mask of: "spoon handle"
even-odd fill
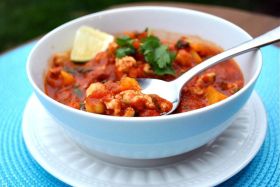
[[[254,39],[248,41],[230,49],[225,51],[206,60],[191,69],[173,81],[171,82],[174,83],[177,87],[177,88],[181,89],[184,85],[187,82],[194,76],[206,69],[220,62],[231,58],[240,54],[242,54],[257,48],[276,42],[280,40],[280,26]]]

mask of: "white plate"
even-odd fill
[[[35,95],[32,95],[27,103],[23,117],[23,134],[26,145],[31,154],[39,164],[51,174],[66,183],[75,186],[130,187],[172,187],[201,186],[211,186],[216,185],[228,179],[234,175],[247,165],[253,158],[261,147],[266,133],[267,123],[264,107],[258,95],[254,93],[246,105],[239,114],[234,122],[224,133],[214,140],[201,148],[185,154],[169,158],[149,160],[130,160],[113,157],[99,153],[92,155],[75,144],[67,135],[64,131],[48,114],[37,99]]]

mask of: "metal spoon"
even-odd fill
[[[167,113],[165,115],[173,112],[177,108],[180,101],[180,96],[182,87],[192,78],[204,70],[218,63],[236,56],[247,52],[270,44],[276,42],[280,40],[280,26],[254,39],[248,41],[230,49],[223,52],[208,59],[186,72],[176,79],[169,82],[157,79],[143,78],[139,78],[138,81],[140,83],[143,93],[148,94],[156,94],[161,97],[173,103],[173,108]]]

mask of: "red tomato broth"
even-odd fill
[[[94,103],[98,110],[96,111],[101,111],[106,110],[102,114],[110,115],[125,116],[126,112],[132,114],[130,107],[134,110],[133,116],[160,116],[162,112],[160,104],[167,105],[168,111],[173,107],[165,100],[155,95],[151,97],[154,103],[154,107],[147,107],[141,99],[134,103],[123,103],[118,104],[120,111],[115,111],[109,108],[104,102],[106,102],[122,92],[129,90],[129,86],[125,89],[120,86],[123,77],[142,78],[148,77],[153,78],[157,78],[168,81],[173,80],[189,69],[206,59],[222,51],[223,50],[214,44],[197,37],[178,37],[175,41],[173,33],[164,34],[165,39],[163,43],[167,45],[169,50],[176,53],[176,57],[172,65],[176,75],[166,75],[160,76],[155,74],[144,58],[143,54],[137,53],[133,56],[135,61],[128,59],[128,67],[123,66],[126,63],[118,63],[116,60],[115,51],[117,47],[115,43],[111,44],[107,51],[99,53],[95,58],[84,64],[73,63],[70,59],[70,52],[66,52],[61,54],[55,54],[50,61],[50,66],[45,79],[45,93],[59,102],[77,109],[86,110],[85,103]],[[212,67],[195,77],[184,86],[181,96],[181,101],[178,108],[174,113],[180,113],[201,108],[219,101],[233,94],[244,86],[244,82],[243,75],[234,60],[229,60]],[[107,90],[107,93],[97,92],[87,97],[85,92],[91,84],[98,82],[104,84]],[[146,37],[147,33],[128,32],[127,35],[136,39],[133,44],[134,48],[139,48],[141,38]],[[189,44],[183,43],[181,47],[176,46],[179,40],[186,40]],[[62,75],[60,71],[65,71],[69,75]],[[138,91],[135,87],[131,90]],[[170,34],[173,38],[169,40]],[[98,103],[100,100],[102,104]]]

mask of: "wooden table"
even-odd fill
[[[159,2],[149,2],[147,3],[132,3],[124,4],[112,7],[113,8],[117,7],[130,6],[156,5],[172,7],[177,7],[191,9],[200,11],[212,14],[220,17],[230,21],[231,22],[239,26],[249,33],[251,36],[255,37],[268,31],[278,26],[280,26],[280,18],[257,13],[254,13],[238,9],[229,8],[227,7],[215,6],[195,4],[191,3]],[[280,43],[276,44],[280,47]]]

